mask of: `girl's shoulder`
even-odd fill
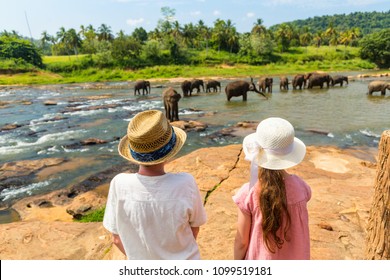
[[[308,201],[311,197],[311,189],[309,185],[300,177],[298,175],[292,174],[286,181],[287,190],[292,196],[292,193],[294,197],[301,197],[302,194],[304,198],[304,199]]]

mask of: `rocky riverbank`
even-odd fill
[[[118,172],[137,170],[135,165],[115,166],[100,174],[90,177],[76,186],[44,195],[25,198],[12,206],[20,215],[21,221],[0,225],[0,259],[70,259],[74,260],[93,259],[123,259],[123,255],[111,244],[110,234],[103,228],[101,223],[82,223],[74,222],[74,217],[105,205],[109,181]],[[336,260],[351,259],[363,259],[366,234],[366,226],[372,198],[376,169],[376,149],[342,150],[332,147],[308,147],[307,155],[301,165],[293,168],[291,172],[297,174],[306,180],[312,188],[313,195],[309,205],[312,259]],[[198,241],[203,259],[229,260],[233,258],[233,243],[235,232],[237,210],[231,198],[235,192],[249,177],[249,164],[244,158],[241,145],[231,145],[223,147],[199,149],[168,164],[167,171],[176,172],[183,171],[192,173],[206,202],[205,206],[208,214],[208,223],[201,228]],[[42,164],[38,173],[42,177],[67,168],[78,168],[83,162],[69,162],[56,159],[50,164]],[[18,167],[10,165],[7,172],[15,171]]]

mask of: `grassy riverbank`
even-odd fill
[[[167,79],[181,77],[185,78],[204,77],[257,77],[263,75],[291,75],[314,71],[323,71],[332,72],[374,70],[376,65],[358,57],[359,48],[339,46],[335,47],[324,46],[319,48],[312,47],[291,49],[285,53],[279,53],[277,62],[264,65],[251,65],[245,64],[235,55],[210,50],[198,53],[198,62],[193,65],[170,65],[147,67],[137,70],[133,70],[114,68],[104,68],[93,66],[87,66],[97,59],[92,56],[80,55],[76,56],[44,57],[43,61],[46,66],[46,70],[32,68],[18,72],[12,68],[0,75],[0,85],[26,85],[49,84],[81,83],[88,82],[131,81],[139,79]]]

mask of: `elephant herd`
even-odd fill
[[[313,72],[305,74],[298,74],[294,76],[291,82],[293,90],[311,89],[315,87],[323,88],[326,84],[326,87],[334,86],[338,84],[342,87],[344,83],[348,84],[348,76],[338,75],[331,76],[326,73]],[[265,93],[272,93],[273,77],[262,77],[257,81],[258,90],[251,76],[250,82],[243,80],[239,80],[230,82],[226,85],[225,90],[227,101],[230,101],[232,97],[242,97],[243,102],[247,100],[247,92],[252,91],[258,93],[268,99]],[[213,79],[204,81],[201,79],[194,79],[192,80],[184,80],[180,85],[181,90],[184,97],[189,97],[196,88],[197,94],[202,91],[211,92],[221,92],[221,82]],[[179,121],[178,110],[178,103],[182,96],[172,86],[163,91],[162,96],[166,117],[171,121]],[[386,89],[390,89],[390,82],[377,80],[369,83],[368,88],[368,94],[372,95],[372,93],[380,91],[382,95],[385,95]],[[142,89],[142,94],[150,94],[150,82],[146,80],[138,80],[134,86],[134,95],[139,94]],[[285,76],[281,76],[279,86],[281,91],[285,91],[289,89],[289,79]]]

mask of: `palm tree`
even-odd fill
[[[251,31],[251,34],[256,35],[257,35],[261,36],[266,34],[267,30],[265,26],[263,24],[263,20],[259,18],[254,24],[254,25]]]
[[[78,47],[80,47],[82,42],[80,38],[75,29],[71,28],[66,33],[66,45],[70,46],[69,47],[73,48],[75,54],[77,55],[78,53]]]
[[[234,47],[237,46],[237,45],[239,38],[238,34],[234,25],[230,19],[226,21],[225,31],[226,35],[225,35],[227,46],[229,47],[231,54],[232,52]]]
[[[203,21],[201,20],[199,20],[195,31],[198,35],[198,39],[195,41],[200,42],[203,40],[205,41],[206,45],[206,54],[207,56],[208,48],[208,44],[209,40],[211,37],[211,29],[205,25]]]
[[[176,42],[180,42],[179,41],[182,36],[182,33],[180,25],[178,21],[177,20],[173,22],[171,31],[170,32],[176,41]]]
[[[290,25],[285,23],[283,23],[279,25],[278,28],[275,33],[278,38],[279,43],[280,42],[282,49],[281,51],[283,52],[287,50],[288,50],[293,34],[292,29]]]
[[[218,51],[220,51],[222,45],[224,44],[225,40],[225,28],[226,24],[225,21],[218,18],[214,23],[214,26],[212,34],[213,41],[218,45]]]
[[[317,31],[316,35],[314,36],[314,40],[316,43],[317,48],[319,48],[322,44],[323,37],[323,33],[321,31]]]
[[[112,33],[111,28],[105,24],[101,24],[101,25],[98,29],[98,40],[101,41],[111,41],[115,38],[114,37]]]
[[[182,34],[183,42],[189,47],[194,47],[194,41],[196,41],[197,34],[195,26],[191,23],[187,24],[185,24],[182,30]]]
[[[64,27],[60,27],[60,30],[56,33],[57,37],[57,40],[62,43],[65,43],[66,39],[66,31]]]
[[[43,31],[41,35],[41,40],[40,38],[41,46],[42,50],[45,49],[46,43],[51,41],[52,40],[51,36],[46,32],[48,31]]]
[[[300,41],[301,45],[306,47],[306,53],[307,51],[307,47],[313,39],[313,36],[308,27],[305,27],[303,32],[300,36]]]
[[[329,44],[332,45],[337,46],[338,40],[338,32],[334,26],[334,25],[333,21],[331,21],[328,26],[324,33],[325,37],[327,37],[329,40]]]

